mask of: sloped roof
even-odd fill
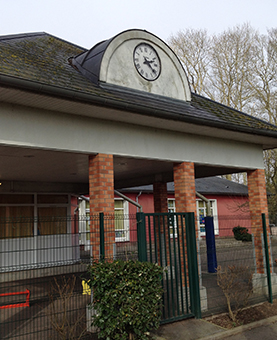
[[[217,195],[238,196],[248,196],[248,186],[241,184],[228,180],[224,178],[219,177],[215,177],[211,177],[201,178],[195,180],[196,191],[204,195]],[[153,185],[147,185],[141,186],[121,189],[120,192],[140,192],[140,191],[148,193],[153,193]],[[167,183],[167,189],[168,193],[174,193],[174,182],[169,182],[171,183]]]
[[[0,36],[0,85],[21,88],[31,91],[59,96],[64,96],[76,100],[82,101],[85,93],[87,102],[118,108],[122,110],[135,111],[140,114],[148,115],[200,125],[270,137],[277,138],[277,127],[259,119],[250,116],[193,93],[191,102],[185,102],[132,90],[128,90],[114,86],[97,86],[88,80],[70,65],[70,57],[75,56],[87,50],[46,33],[32,33],[7,36]]]

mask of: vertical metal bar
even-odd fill
[[[157,238],[157,232],[159,236],[159,231],[157,231],[156,222],[155,223],[156,218],[155,220],[155,215],[152,214],[153,227],[154,237],[154,241],[155,257],[155,262],[158,263],[159,263],[158,258],[158,254],[157,250],[158,248],[157,243],[158,245]],[[163,265],[161,264],[160,264],[161,266]],[[150,220],[150,215],[149,218]]]
[[[149,254],[150,262],[153,262],[152,245],[152,238],[151,227],[151,223],[149,223],[150,221],[150,216],[148,216],[148,232],[149,248]],[[153,230],[153,235],[155,232],[153,228]],[[145,228],[146,230],[146,225]]]
[[[199,279],[199,284],[201,288],[203,284],[202,281],[202,274],[201,261],[200,246],[200,240],[201,239],[197,238],[197,247],[198,259],[198,263]]]
[[[266,262],[265,247],[263,233],[260,234],[262,246],[263,262],[263,267],[265,273],[266,271]]]
[[[269,302],[272,303],[273,303],[272,291],[271,280],[270,263],[269,259],[268,246],[267,234],[266,225],[266,220],[265,215],[263,212],[262,217],[263,230],[264,244],[264,249],[265,253],[266,265],[267,278],[268,286]]]
[[[187,276],[187,269],[186,264],[187,262],[186,257],[187,259],[186,253],[187,245],[186,247],[185,237],[185,233],[183,219],[181,216],[181,224],[182,240],[183,246],[182,244],[183,252],[183,257],[184,273],[185,285],[186,303],[186,309],[187,313],[189,311],[189,307],[188,303],[189,299],[188,293]],[[186,215],[183,216],[186,218]]]
[[[171,217],[173,218],[172,224],[173,222],[173,233],[172,237],[173,243],[173,248],[174,254],[173,252],[174,258],[174,268],[175,282],[176,296],[177,310],[177,314],[180,315],[180,306],[179,293],[179,289],[178,280],[179,282],[177,267],[177,261],[176,244],[175,231],[174,222],[175,222],[174,218],[175,216],[170,215],[169,214],[168,219]],[[170,226],[169,219],[168,222],[169,240],[169,242],[171,242],[170,235]]]
[[[167,230],[165,230],[165,220],[163,215],[164,236],[165,242],[166,240],[166,232],[168,236],[168,249],[169,255],[168,253],[169,258],[170,274],[170,282],[171,290],[172,308],[172,315],[174,316],[176,315],[175,306],[174,292],[173,273],[172,254],[171,244],[170,239],[170,229],[169,225],[167,225]],[[165,248],[165,254],[166,252],[166,246]],[[168,219],[167,222],[168,223]]]
[[[167,268],[166,273],[166,278],[165,282],[166,286],[167,306],[167,317],[171,316],[170,315],[170,299],[168,283],[168,277],[167,258],[167,253],[166,248],[163,248],[162,245],[163,240],[162,239],[162,231],[161,220],[161,216],[160,214],[156,214],[154,215],[158,217],[154,219],[158,221],[159,238],[160,256],[161,266],[165,266],[163,267]],[[166,311],[164,306],[163,309],[164,315],[166,315]],[[164,302],[165,300],[165,294],[163,294],[164,296]],[[163,285],[164,287],[164,283],[163,281]],[[165,302],[164,305],[165,307]],[[164,261],[163,259],[164,257]]]
[[[179,278],[180,288],[181,302],[181,306],[182,312],[184,315],[184,300],[182,276],[181,256],[180,242],[181,242],[180,238],[179,227],[179,217],[181,221],[181,226],[182,224],[182,215],[175,213],[176,225],[177,236],[178,246],[178,256],[179,266],[178,264],[179,272]],[[184,258],[184,262],[185,264],[185,260]]]
[[[257,274],[257,266],[256,259],[255,244],[255,240],[253,232],[252,234],[252,244],[253,254],[254,266],[255,270],[255,274]]]
[[[99,219],[100,237],[100,260],[104,260],[105,258],[105,245],[104,228],[104,213],[102,212],[100,213],[99,214]]]
[[[145,222],[145,218],[144,213],[140,212],[138,212],[137,214],[136,212],[137,224],[137,228],[138,248],[138,260],[142,262],[146,262],[147,260],[147,246],[146,237]]]
[[[186,213],[186,238],[187,244],[188,266],[189,272],[190,294],[191,308],[196,318],[201,318],[201,312],[200,295],[199,282],[198,267],[197,258],[196,241],[195,222],[195,218],[194,213]]]

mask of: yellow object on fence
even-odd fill
[[[81,294],[86,295],[91,295],[91,290],[88,284],[83,280],[82,279],[83,293]]]

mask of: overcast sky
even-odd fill
[[[144,29],[156,35],[163,40],[167,40],[171,34],[186,28],[205,28],[210,34],[222,32],[230,27],[247,22],[262,33],[266,33],[268,28],[277,28],[277,0],[78,0],[0,0],[0,35],[34,32],[46,32],[86,48],[90,48],[98,42],[110,38],[124,30],[135,28]]]

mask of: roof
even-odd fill
[[[205,178],[200,178],[195,180],[196,191],[204,195],[218,195],[239,196],[248,196],[248,186],[241,184],[219,177],[207,177]],[[138,192],[153,193],[153,185],[147,185],[145,186],[141,186],[129,188],[125,188],[120,190],[122,192]],[[167,189],[168,193],[174,193],[174,182],[169,182],[171,183],[167,183]]]
[[[277,147],[277,127],[268,123],[193,93],[191,102],[182,101],[145,93],[116,86],[97,86],[83,76],[69,63],[70,58],[87,50],[46,33],[31,33],[8,36],[0,36],[0,85],[19,88],[23,89],[81,101],[85,100],[89,102],[112,107],[145,115],[199,125],[245,133],[276,138],[275,144],[269,147]]]

